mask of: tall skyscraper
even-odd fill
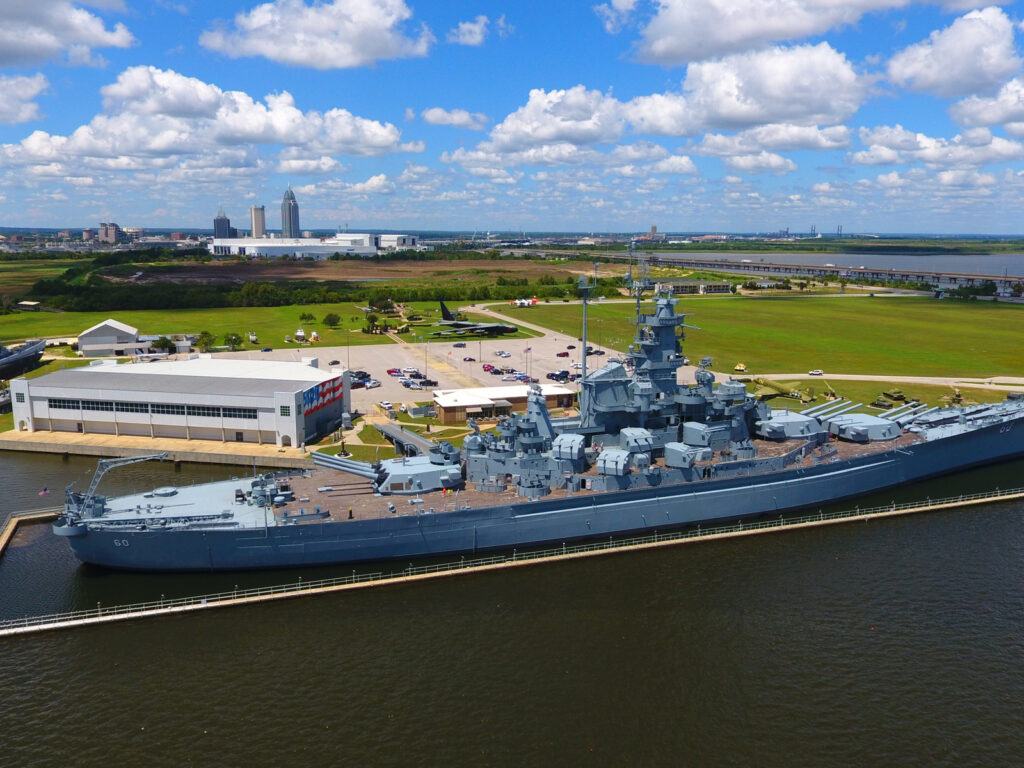
[[[281,207],[281,226],[283,238],[300,238],[299,208],[294,194],[289,185],[284,195]]]
[[[230,221],[221,206],[213,222],[214,238],[230,238]]]
[[[255,205],[250,207],[251,231],[251,238],[264,238],[266,235],[265,212],[265,207],[261,205],[256,207]]]

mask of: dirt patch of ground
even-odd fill
[[[562,277],[580,273],[580,264],[548,263],[541,261],[493,260],[409,261],[380,262],[368,261],[349,261],[299,262],[279,260],[272,262],[256,262],[240,264],[235,262],[185,264],[166,271],[146,270],[143,275],[131,278],[118,278],[107,275],[107,279],[148,284],[163,282],[188,283],[230,283],[296,281],[357,281],[372,280],[376,282],[408,279],[425,280],[444,278],[505,276],[532,279],[548,275]]]

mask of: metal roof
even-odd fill
[[[252,396],[268,396],[278,392],[298,392],[341,375],[342,370],[326,371],[300,363],[203,358],[197,360],[116,365],[100,365],[60,370],[31,381],[30,389],[51,388],[135,392]],[[229,365],[189,365],[195,363],[226,363]]]

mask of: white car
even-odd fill
[[[381,382],[375,379],[370,379],[366,381],[365,386],[366,389],[376,388],[381,386]]]
[[[379,407],[385,410],[389,410],[393,408],[391,401],[383,400],[378,403]]]
[[[408,385],[408,389],[415,390],[421,390],[424,388],[418,382],[414,381],[413,381]]]
[[[808,372],[808,375],[813,376],[823,376],[823,372],[824,373],[822,369],[813,369]]]
[[[507,374],[502,376],[501,381],[518,381],[519,377],[514,374]]]
[[[419,373],[418,368],[414,367],[405,367],[400,370],[404,373]]]
[[[579,370],[583,368],[582,363],[578,362],[574,362],[571,367],[576,370]]]

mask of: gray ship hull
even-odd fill
[[[34,367],[39,360],[43,356],[43,352],[46,348],[46,339],[39,339],[35,341],[27,341],[16,349],[9,350],[8,354],[0,356],[0,379],[9,379]]]
[[[308,566],[460,554],[676,528],[693,524],[785,512],[832,503],[935,476],[1024,456],[1024,421],[1019,419],[944,438],[848,460],[751,476],[595,494],[433,514],[399,515],[377,519],[271,527],[257,530],[113,531],[92,529],[68,539],[76,557],[85,562],[120,569],[183,571],[207,571]]]

